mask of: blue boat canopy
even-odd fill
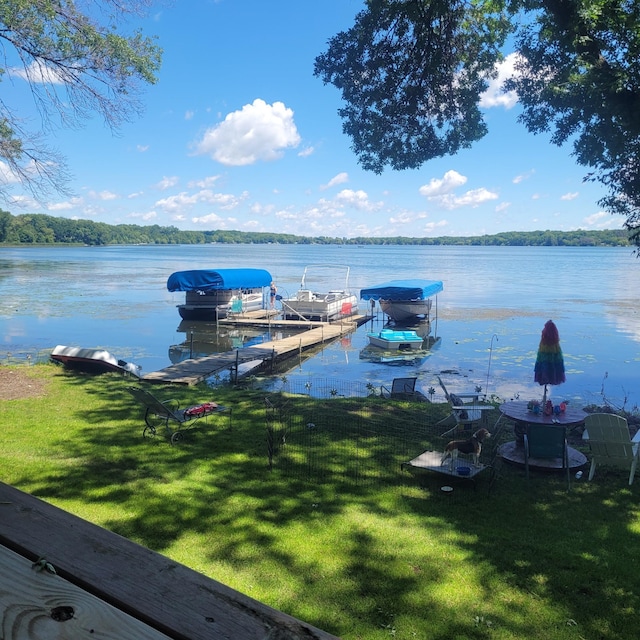
[[[364,300],[388,300],[392,301],[409,300],[418,300],[425,299],[443,291],[443,285],[442,281],[415,279],[410,279],[406,280],[395,280],[360,290],[360,298]]]
[[[167,281],[167,289],[172,292],[179,291],[199,291],[228,290],[246,288],[255,288],[269,286],[272,280],[271,274],[267,271],[262,269],[248,269],[197,270],[181,271],[171,274]]]

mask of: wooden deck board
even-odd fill
[[[64,639],[99,638],[107,640],[169,640],[169,636],[143,623],[48,570],[35,570],[31,561],[0,544],[0,619],[5,638],[37,640],[48,638]]]
[[[13,635],[5,637],[29,640],[95,638],[148,638],[157,640],[161,633],[175,640],[208,640],[212,638],[226,639],[263,640],[267,638],[296,638],[308,640],[337,640],[335,636],[272,608],[140,545],[88,522],[6,484],[0,483],[0,545],[21,556],[31,563],[43,556],[55,568],[57,576],[95,598],[142,623],[121,635],[103,635],[97,632],[102,629],[101,620],[97,619],[88,627],[73,626],[82,633],[65,633],[61,626],[56,627],[57,633],[37,633]],[[48,576],[37,576],[34,570],[31,582],[26,579],[25,586],[31,597],[37,599],[45,582],[54,583]],[[2,572],[2,590],[12,591],[14,573]],[[159,632],[154,635],[134,635],[134,629],[144,629],[143,624]],[[6,631],[7,617],[12,615],[11,609],[0,612],[2,627]],[[48,608],[65,604],[63,600],[52,597],[45,603]],[[78,612],[78,623],[86,621],[85,614]]]

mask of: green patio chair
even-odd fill
[[[546,460],[553,460],[560,459],[562,463],[562,468],[566,473],[567,485],[567,489],[570,490],[570,472],[568,454],[568,447],[565,428],[557,425],[531,424],[527,424],[526,431],[524,435],[524,446],[526,477],[528,482],[530,476],[529,471],[531,464],[531,459]]]

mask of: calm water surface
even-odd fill
[[[451,247],[401,247],[269,245],[209,245],[205,246],[65,247],[0,249],[0,360],[35,355],[58,344],[105,348],[119,357],[141,364],[144,373],[160,369],[178,357],[176,347],[189,339],[191,328],[181,323],[176,307],[183,295],[166,291],[166,278],[174,271],[185,269],[251,267],[270,270],[283,297],[296,294],[305,265],[327,263],[351,266],[350,284],[353,291],[390,279],[422,277],[444,281],[444,291],[437,297],[439,348],[423,361],[388,364],[364,360],[360,354],[367,344],[366,331],[383,327],[382,317],[324,349],[308,361],[291,363],[290,378],[356,380],[377,386],[389,383],[393,377],[417,375],[419,388],[426,393],[441,372],[454,391],[479,385],[505,399],[518,394],[525,399],[541,396],[541,389],[533,380],[533,369],[542,327],[551,318],[559,328],[568,382],[551,390],[553,397],[585,402],[600,402],[603,392],[612,401],[630,408],[640,403],[640,318],[637,310],[639,262],[629,248]],[[241,345],[243,335],[220,335],[221,347]],[[262,339],[249,331],[243,341]]]

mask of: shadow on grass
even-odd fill
[[[156,551],[175,554],[185,540],[198,536],[197,557],[182,561],[197,568],[223,564],[245,581],[253,566],[272,567],[275,575],[255,578],[274,594],[270,604],[341,636],[355,629],[377,629],[388,635],[404,619],[428,623],[432,638],[520,638],[544,627],[547,638],[633,638],[640,587],[636,558],[640,557],[639,521],[635,487],[627,488],[624,474],[599,470],[595,482],[575,481],[569,494],[562,474],[534,474],[528,484],[520,468],[503,465],[492,493],[488,493],[488,474],[476,484],[457,482],[451,495],[441,492],[442,478],[426,475],[418,479],[400,470],[400,464],[428,448],[443,448],[436,423],[447,414],[445,406],[362,399],[314,400],[302,397],[288,398],[286,415],[279,415],[275,432],[280,440],[272,472],[268,467],[264,395],[251,391],[150,387],[155,396],[181,400],[183,406],[211,399],[233,407],[233,426],[229,429],[226,414],[217,415],[175,447],[162,438],[143,440],[143,409],[124,388],[132,381],[112,376],[67,376],[63,379],[74,407],[63,396],[58,403],[64,425],[51,437],[54,461],[40,472],[34,467],[14,484],[43,499],[65,504],[80,504],[93,521]],[[473,610],[467,610],[466,593],[471,587]],[[314,609],[303,604],[312,598],[319,602]],[[322,549],[309,548],[307,537]],[[407,629],[395,637],[412,637]],[[290,586],[282,594],[281,581]]]

